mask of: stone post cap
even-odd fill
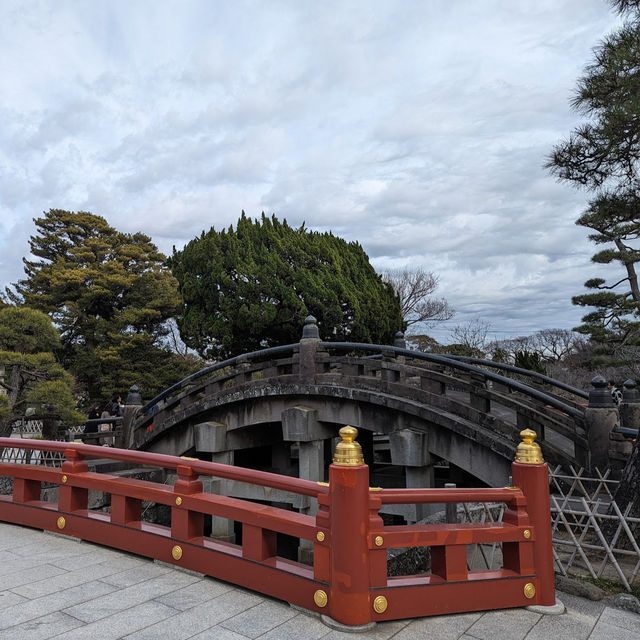
[[[404,338],[404,333],[399,331],[395,334],[393,346],[399,348],[406,349],[406,342]]]
[[[589,397],[588,408],[614,408],[615,404],[608,388],[607,387],[607,380],[602,376],[597,376],[592,379],[591,383],[594,388],[589,391]]]
[[[320,339],[319,330],[317,325],[317,321],[315,317],[310,315],[305,318],[305,323],[302,334],[302,339]]]
[[[622,402],[627,403],[640,403],[640,392],[637,390],[635,381],[631,379],[627,379],[623,384],[624,388],[622,398]]]
[[[130,388],[126,398],[125,405],[138,405],[142,406],[143,402],[141,396],[138,386],[134,384]]]

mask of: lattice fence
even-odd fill
[[[628,591],[633,583],[640,580],[640,547],[631,529],[639,530],[640,518],[630,516],[630,504],[623,512],[613,498],[618,482],[609,478],[609,471],[602,475],[598,470],[596,478],[585,478],[583,469],[576,471],[573,467],[567,473],[558,467],[550,472],[551,506],[554,558],[556,567],[564,576],[569,572],[600,578],[619,580]]]

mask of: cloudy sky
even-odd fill
[[[597,42],[619,22],[604,0],[322,0],[133,0],[0,0],[0,288],[20,278],[34,218],[51,207],[99,213],[120,231],[147,233],[166,254],[213,226],[219,229],[235,222],[243,209],[251,217],[266,213],[361,243],[377,269],[420,266],[440,276],[439,293],[458,311],[454,319],[430,332],[441,340],[453,326],[479,320],[490,324],[494,337],[524,335],[543,328],[572,328],[583,313],[569,301],[595,273],[587,230],[574,225],[588,195],[558,183],[542,168],[547,154],[581,119],[568,108],[573,89]]]

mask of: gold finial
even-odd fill
[[[527,464],[542,464],[544,461],[540,446],[534,442],[537,437],[536,432],[530,429],[526,429],[520,432],[520,437],[522,438],[522,442],[518,444],[516,451],[515,462]]]
[[[345,426],[339,430],[342,441],[337,444],[334,454],[333,463],[340,466],[357,466],[364,465],[364,461],[361,447],[359,443],[355,442],[358,432],[356,428],[349,426]]]

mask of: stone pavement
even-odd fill
[[[318,617],[303,613],[282,602],[218,581],[114,550],[36,530],[0,523],[0,639],[33,640],[52,638],[59,640],[103,639],[224,640],[268,639],[273,640],[336,640],[340,639],[403,640],[486,640],[552,639],[557,640],[640,640],[640,615],[566,594],[558,593],[568,610],[564,615],[544,616],[522,609],[474,613],[380,623],[372,630],[355,635],[328,628]]]

